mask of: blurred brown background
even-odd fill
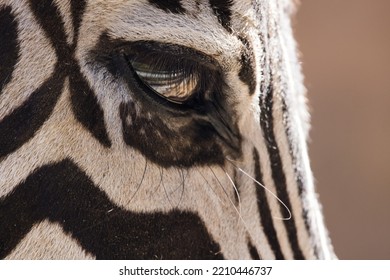
[[[325,217],[336,253],[340,259],[390,259],[390,76],[390,0],[301,0],[301,5],[295,21],[295,33],[299,44],[312,116],[311,142],[309,146],[312,165],[320,198],[324,208]]]

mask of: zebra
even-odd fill
[[[309,123],[305,90],[291,24],[298,3],[289,0],[0,0],[0,258],[5,259],[330,259],[335,257],[314,186],[307,150]]]

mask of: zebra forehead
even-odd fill
[[[92,45],[97,42],[93,40],[93,34],[98,34],[104,31],[112,38],[132,41],[143,40],[154,40],[165,43],[173,43],[182,45],[196,49],[214,57],[224,63],[231,66],[232,62],[235,63],[233,58],[239,57],[242,45],[236,36],[229,34],[219,22],[208,2],[201,4],[201,8],[191,7],[182,2],[182,6],[186,8],[185,13],[173,13],[160,8],[160,6],[150,5],[148,1],[115,1],[115,4],[111,5],[105,2],[103,4],[93,3],[88,6],[85,15],[83,26],[82,33],[88,32],[88,42],[80,42],[85,43],[84,48]],[[190,30],[192,36],[187,36]],[[94,39],[99,40],[96,36]]]

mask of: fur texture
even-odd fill
[[[1,35],[0,51],[11,49],[17,52],[14,61],[10,60],[0,95],[0,257],[14,259],[147,258],[308,259],[333,257],[313,183],[307,152],[308,116],[305,101],[305,94],[289,19],[295,6],[290,0],[226,1],[148,1],[144,0],[42,1],[0,0],[1,21],[11,26]],[[156,95],[140,81],[126,59],[136,49],[134,44],[148,44],[164,55],[182,56],[204,66],[210,90],[198,93],[196,100],[187,104],[175,104]],[[186,235],[186,240],[179,238],[181,233]]]

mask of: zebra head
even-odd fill
[[[305,101],[305,93],[290,22],[296,4],[289,0],[227,1],[212,0],[206,1],[185,0],[101,1],[14,1],[0,0],[0,26],[6,26],[8,31],[0,34],[2,58],[5,66],[0,75],[0,256],[11,258],[175,258],[284,259],[329,258],[333,255],[314,188],[307,152],[308,117]]]

